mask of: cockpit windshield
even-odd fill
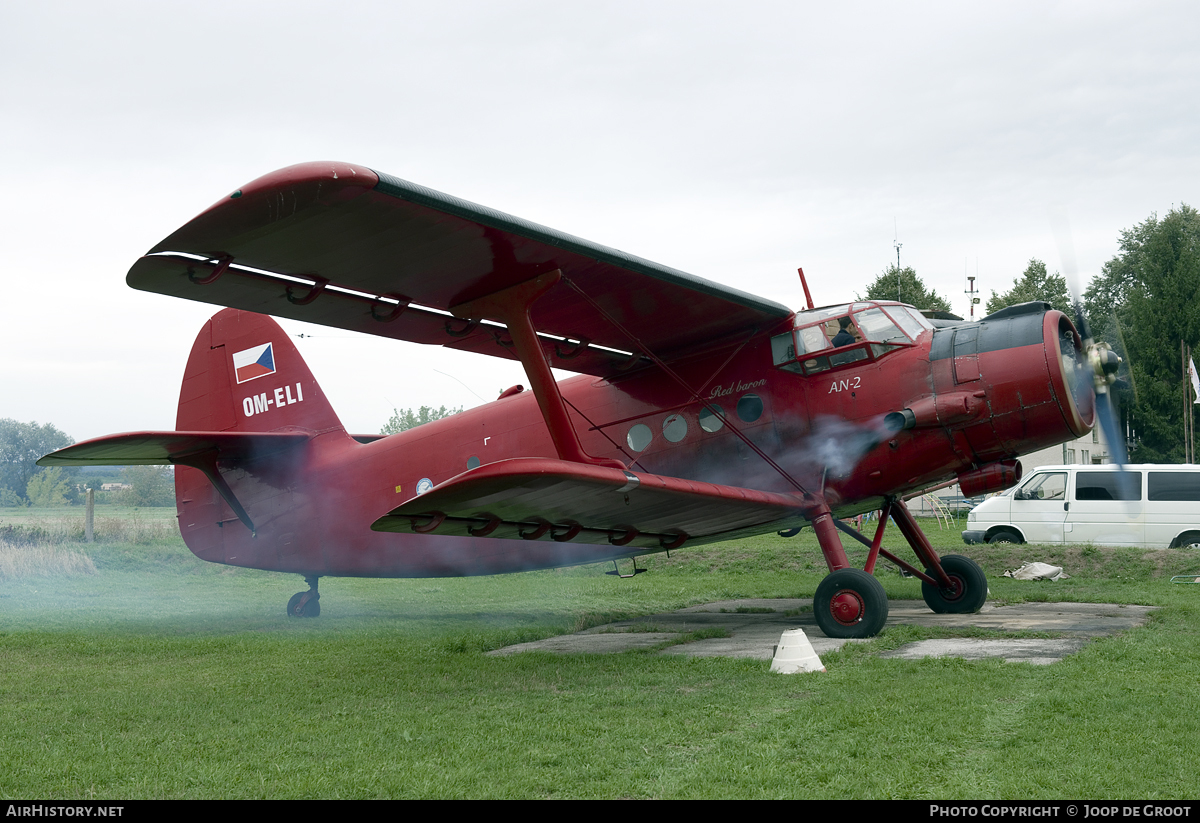
[[[866,339],[875,342],[910,342],[909,338],[904,334],[892,319],[879,308],[872,308],[855,314],[855,319],[862,330]]]

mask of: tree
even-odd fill
[[[51,451],[73,444],[73,439],[50,424],[39,426],[36,422],[24,423],[8,418],[0,420],[0,489],[6,489],[18,499],[25,499],[27,492],[27,486],[31,478],[42,469],[36,466],[36,461]],[[76,472],[73,468],[65,473],[72,478]],[[0,498],[10,499],[9,495],[0,494]]]
[[[1009,306],[1032,301],[1042,301],[1050,304],[1053,308],[1073,316],[1072,308],[1065,277],[1057,273],[1048,274],[1045,263],[1033,257],[1029,262],[1025,270],[1009,291],[998,295],[994,290],[986,305],[987,314],[991,314]]]
[[[28,482],[26,489],[26,495],[31,506],[38,507],[50,507],[68,505],[68,493],[72,490],[73,484],[62,467],[49,467],[34,474]]]
[[[462,407],[447,409],[444,405],[436,409],[422,405],[415,413],[411,408],[400,411],[394,408],[392,416],[381,430],[381,434],[390,435],[405,431],[435,420],[440,419],[462,412]]]
[[[914,306],[918,309],[951,312],[950,303],[932,290],[927,290],[926,286],[911,267],[898,268],[893,263],[873,282],[868,286],[865,296],[855,296],[860,300],[897,300]]]
[[[1186,378],[1181,362],[1180,341],[1195,347],[1200,340],[1200,249],[1200,212],[1182,204],[1161,219],[1155,215],[1121,234],[1119,254],[1107,263],[1088,289],[1085,300],[1094,337],[1110,342],[1125,359],[1137,393],[1130,416],[1141,442],[1135,457],[1141,462],[1178,462],[1183,460],[1183,382]]]
[[[173,505],[175,501],[173,467],[150,465],[148,466],[129,466],[122,470],[123,480],[132,487],[124,490],[121,496],[121,501],[125,506],[148,507]]]

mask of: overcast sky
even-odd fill
[[[1120,231],[1196,198],[1200,167],[1200,7],[1188,2],[1086,3],[521,2],[29,3],[0,0],[0,148],[9,165],[0,206],[3,245],[0,314],[0,417],[53,423],[78,440],[120,431],[172,428],[185,356],[212,307],[133,291],[123,283],[128,268],[147,249],[225,194],[271,170],[312,159],[354,162],[799,308],[804,303],[795,268],[803,265],[818,305],[853,298],[897,256],[966,315],[965,274],[977,274],[984,293],[1007,290],[1032,256],[1061,269],[1047,211],[1060,207],[1069,215],[1080,268],[1086,278],[1116,253]],[[395,407],[476,405],[524,378],[519,366],[488,358],[287,323],[304,355],[350,431],[377,431]]]

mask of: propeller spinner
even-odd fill
[[[1087,397],[1079,397],[1090,387],[1094,400],[1096,418],[1108,446],[1112,462],[1119,466],[1118,483],[1123,499],[1132,499],[1137,496],[1133,476],[1123,468],[1128,462],[1128,456],[1110,386],[1117,380],[1117,373],[1122,360],[1107,343],[1093,340],[1087,318],[1079,282],[1070,230],[1065,215],[1052,213],[1052,222],[1068,287],[1071,293],[1076,326],[1082,340],[1082,359],[1076,362],[1077,378],[1074,382],[1077,402],[1085,401]]]

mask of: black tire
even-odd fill
[[[1177,546],[1181,548],[1200,549],[1200,532],[1186,532],[1177,539]]]
[[[814,596],[814,612],[818,626],[828,638],[866,638],[876,636],[882,629],[888,617],[888,603],[886,594],[882,586],[874,577],[863,570],[849,568],[835,571],[826,576],[819,585]]]
[[[986,540],[990,544],[1005,543],[1020,544],[1025,543],[1018,534],[1009,530],[1003,529],[996,532]]]
[[[969,558],[958,555],[945,555],[940,560],[942,567],[954,583],[952,588],[944,588],[924,582],[922,584],[922,592],[924,600],[933,612],[941,614],[968,614],[978,612],[986,601],[988,590],[986,575],[978,564]],[[935,576],[932,570],[927,570],[927,574]]]
[[[315,595],[310,598],[302,607],[300,604],[301,598],[309,592],[299,592],[292,596],[288,602],[287,613],[289,617],[309,617],[314,618],[320,616],[319,596]]]

